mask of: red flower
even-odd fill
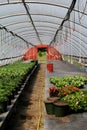
[[[56,87],[52,87],[52,85],[49,89],[50,91],[49,92],[50,96],[58,96],[58,89]]]

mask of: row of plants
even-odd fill
[[[49,93],[50,97],[51,97],[55,96],[53,97],[59,96],[61,98],[65,96],[73,93],[81,91],[80,90],[80,89],[74,86],[72,86],[70,85],[58,88],[59,87],[52,87],[52,84],[49,88]]]
[[[16,62],[15,63],[0,67],[0,113],[1,113],[7,108],[4,108],[4,106],[3,102],[10,104],[9,99],[10,98],[14,98],[14,95],[17,94],[17,93],[20,89],[21,85],[25,79],[25,78],[28,73],[29,72],[30,72],[35,65],[36,63],[34,62],[24,63],[20,61]]]
[[[55,86],[53,85],[52,84],[49,88],[49,93],[50,97],[54,96],[52,97],[56,96],[60,98],[60,100],[65,102],[68,103],[70,110],[71,111],[77,112],[78,111],[87,111],[87,91],[86,89],[82,89],[78,86],[76,84],[74,85],[70,84],[72,83],[71,79],[75,81],[72,82],[76,82],[78,80],[81,82],[85,83],[83,84],[87,83],[87,81],[86,77],[79,76],[69,77],[65,76],[67,77],[63,77],[63,79],[61,78],[54,77],[50,78],[51,83],[55,84]],[[65,84],[64,83],[62,87],[62,85],[60,86],[56,86],[56,82],[59,82],[62,81],[60,82],[65,81],[63,82],[67,81],[68,84],[67,85]],[[76,80],[73,79],[76,78]]]
[[[60,87],[66,86],[69,85],[75,86],[79,88],[84,86],[87,82],[87,78],[84,76],[67,76],[63,77],[50,77],[50,82],[54,84],[55,86]]]

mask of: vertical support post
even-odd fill
[[[80,28],[80,32],[79,45],[79,63],[81,63],[81,26]]]

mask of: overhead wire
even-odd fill
[[[29,43],[24,39],[20,36],[7,29],[6,27],[0,24],[1,40],[1,42],[2,48],[0,48],[2,53],[2,55],[0,55],[0,61],[7,61],[13,59],[18,58],[19,56],[19,58],[23,56],[23,54],[18,52],[20,51],[21,53],[21,49],[18,49],[19,46],[18,44],[18,47],[17,47],[16,46],[14,50],[15,50],[14,52],[16,52],[16,49],[18,50],[17,53],[18,54],[13,54],[16,56],[11,56],[9,52],[13,48],[15,47],[13,46],[12,43],[13,43],[11,37],[12,39],[12,35],[16,40],[17,37],[18,41],[20,39],[25,42],[23,43],[26,43],[28,49],[29,48],[29,44],[30,44],[33,46],[35,46],[31,44],[32,43]],[[7,38],[6,35],[6,31],[8,35],[9,34],[10,34],[10,38],[9,36],[10,39],[7,39],[11,41],[7,42],[6,43]],[[9,46],[5,46],[7,47],[3,50],[4,45],[8,45]],[[9,56],[6,55],[9,53],[9,55]],[[11,61],[7,62],[9,63]],[[6,44],[3,44],[4,43]]]
[[[39,34],[36,28],[33,20],[29,11],[29,7],[25,2],[25,0],[22,0],[24,6],[29,17],[33,27],[35,31],[37,36],[40,43],[42,44],[42,42],[40,38]]]
[[[31,46],[35,46],[33,44],[27,41],[23,38],[17,34],[16,34],[12,31],[9,30],[4,26],[0,24],[0,29],[3,29],[14,36],[15,36],[21,39],[26,43],[26,44],[28,48],[28,44],[33,45]]]
[[[78,14],[79,22],[81,25],[81,20],[84,15],[84,14],[86,10],[87,4],[87,0],[86,0],[85,5],[82,12],[80,11],[80,6],[80,1],[78,0]],[[80,16],[80,12],[83,14]]]
[[[59,31],[62,30],[64,22],[65,23],[68,19],[69,21],[70,15],[76,3],[76,0],[72,0],[72,2],[67,12],[67,13],[64,18],[57,30],[54,36],[52,41],[51,41],[49,45],[50,45],[54,42]]]
[[[82,11],[81,10],[80,5],[80,1],[78,0],[78,18],[80,26],[80,32],[81,32],[82,23],[81,20],[83,17],[86,10],[87,4],[87,0],[86,1],[84,5],[85,5]],[[80,50],[79,48],[79,62],[81,62],[82,58],[81,60],[82,55],[81,57],[82,53],[81,43],[83,43],[81,41],[82,37],[81,33],[80,33],[79,46]],[[80,14],[81,12],[81,16]]]

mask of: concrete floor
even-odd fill
[[[56,117],[53,115],[49,115],[46,113],[46,109],[45,111],[45,115],[44,126],[44,130],[87,130],[87,112],[72,114],[68,115],[64,117]],[[46,70],[46,80],[45,95],[45,100],[48,96],[49,98],[49,85],[50,87],[49,77],[54,76],[58,76],[60,77],[67,76],[71,75],[69,76],[80,75],[87,75],[87,73],[83,70],[82,70],[74,65],[69,65],[71,64],[60,61],[51,61],[51,63],[53,63],[53,71],[54,72],[50,73]],[[87,89],[87,85],[86,84],[85,89]]]

